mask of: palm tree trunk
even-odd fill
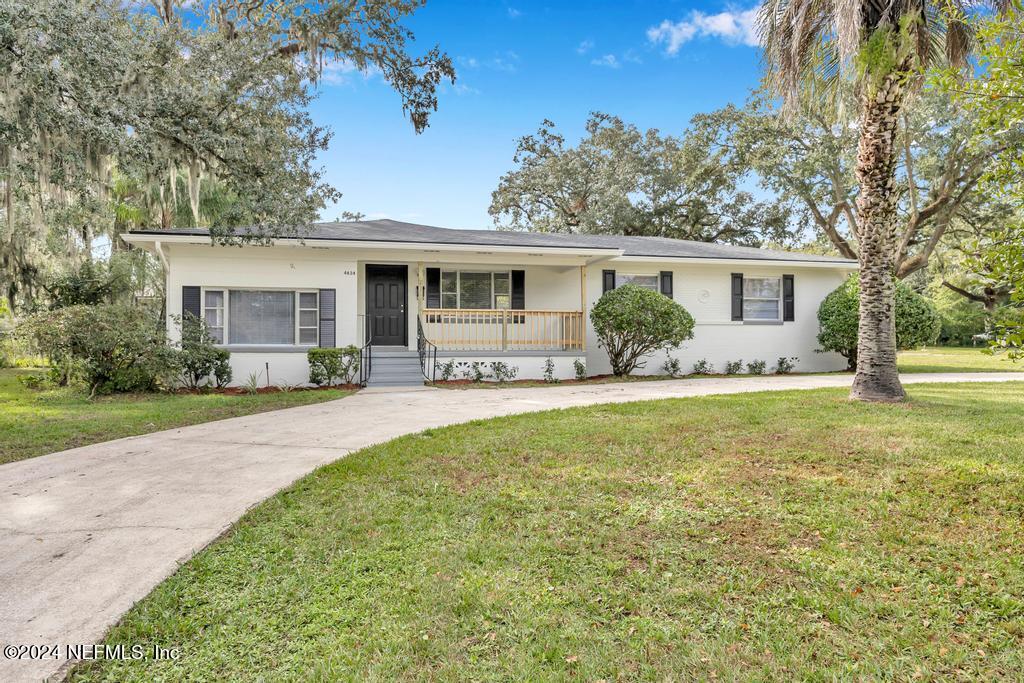
[[[898,376],[896,361],[895,305],[896,211],[895,171],[897,160],[897,130],[904,97],[905,70],[899,69],[885,79],[862,106],[856,173],[860,188],[857,201],[860,274],[859,330],[857,358],[857,370],[850,397],[854,399],[869,401],[900,401],[906,397]]]

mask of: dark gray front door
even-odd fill
[[[366,288],[367,294],[366,313],[372,336],[372,345],[388,345],[403,346],[407,345],[407,317],[405,312],[407,279],[407,266],[381,265],[366,265]]]

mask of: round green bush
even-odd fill
[[[859,278],[854,274],[825,298],[819,308],[818,317],[820,327],[818,341],[824,351],[834,351],[847,358],[851,370],[856,369],[859,320]],[[915,348],[935,342],[941,329],[941,319],[934,305],[927,299],[914,291],[902,281],[896,281],[895,318],[897,346],[900,350]]]
[[[694,320],[685,308],[662,294],[634,285],[624,285],[604,294],[591,311],[590,317],[601,347],[606,349],[615,375],[623,376],[644,365],[641,358],[659,349],[677,347],[693,336]]]

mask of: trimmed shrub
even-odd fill
[[[104,304],[95,306],[77,305],[35,314],[19,326],[19,333],[29,339],[52,363],[51,375],[57,384],[64,385],[79,379],[89,387],[91,393],[104,393],[153,390],[172,382],[178,371],[176,354],[166,343],[164,330],[159,317],[144,309],[134,306]]]
[[[691,315],[680,305],[669,298],[656,292],[633,285],[627,284],[605,293],[591,311],[590,318],[598,338],[598,344],[607,351],[614,375],[625,376],[646,363],[640,359],[660,349],[678,348],[684,341],[692,338],[694,321]]]
[[[754,360],[746,364],[748,373],[754,375],[761,375],[765,373],[766,367],[766,361],[762,360]]]
[[[817,340],[824,351],[834,351],[847,358],[849,370],[855,370],[857,365],[857,348],[859,324],[859,284],[855,273],[825,298],[819,308],[818,315],[820,329]],[[897,281],[895,297],[895,320],[897,349],[903,350],[915,348],[935,342],[941,329],[941,319],[933,304],[901,281]]]
[[[729,375],[740,374],[743,368],[743,359],[733,361],[727,361],[725,365],[725,374]]]
[[[310,370],[309,379],[310,383],[320,386],[330,386],[336,384],[351,384],[360,368],[360,349],[352,344],[346,347],[334,348],[312,348],[307,351],[307,358]]]
[[[456,373],[456,362],[453,358],[447,361],[438,365],[438,369],[440,373],[442,381],[447,381],[452,379]]]
[[[560,383],[559,379],[555,377],[555,365],[552,357],[547,357],[543,366],[543,378],[546,383]]]

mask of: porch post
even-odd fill
[[[580,291],[581,303],[580,307],[581,315],[581,328],[580,333],[581,337],[581,351],[586,351],[586,318],[586,264],[580,266]]]

